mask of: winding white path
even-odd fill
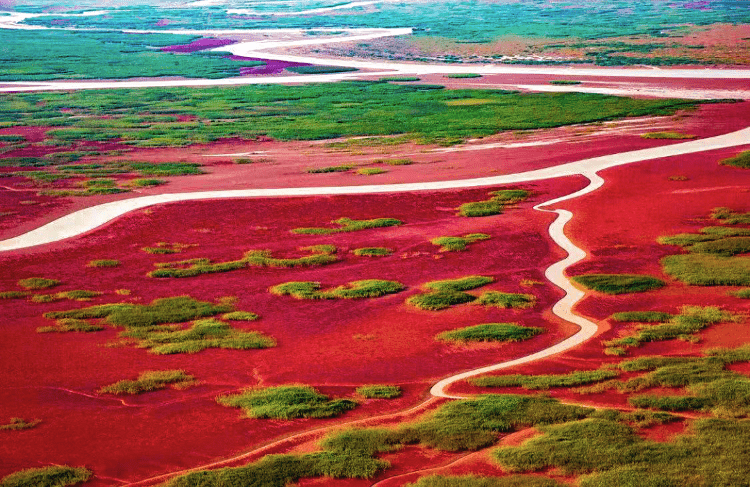
[[[0,252],[26,248],[55,242],[80,235],[93,230],[129,212],[158,204],[185,201],[216,199],[270,197],[311,196],[367,194],[453,189],[520,183],[582,174],[588,177],[603,169],[646,160],[750,144],[750,127],[738,131],[714,137],[652,148],[586,159],[557,166],[515,174],[462,180],[396,184],[332,187],[307,187],[209,191],[152,195],[116,201],[82,209],[62,217],[27,233],[0,242]],[[549,205],[561,200],[553,200],[544,204]]]

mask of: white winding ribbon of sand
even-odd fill
[[[31,247],[55,242],[80,235],[93,230],[116,218],[132,211],[159,204],[183,201],[236,198],[342,195],[349,194],[370,194],[452,189],[500,185],[534,181],[582,174],[590,176],[603,169],[646,160],[750,144],[750,127],[738,131],[714,137],[669,145],[591,158],[547,168],[507,175],[450,181],[445,181],[359,186],[283,188],[208,191],[152,195],[110,202],[76,211],[24,234],[0,242],[0,252]],[[554,204],[555,200],[545,203]]]

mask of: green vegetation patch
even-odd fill
[[[275,267],[284,268],[307,267],[330,264],[339,260],[334,254],[336,250],[334,246],[312,246],[300,249],[311,252],[311,255],[293,258],[274,258],[269,250],[251,250],[246,252],[240,260],[212,263],[209,259],[201,258],[155,264],[157,269],[148,273],[149,277],[160,278],[182,278],[214,273],[227,272],[248,267]]]
[[[195,378],[191,375],[187,374],[182,370],[168,370],[166,371],[146,371],[140,374],[136,380],[122,380],[110,385],[102,387],[98,392],[102,394],[129,394],[133,395],[156,390],[164,389],[170,386],[176,389],[186,388],[195,383]]]
[[[391,249],[382,247],[365,247],[352,250],[352,254],[359,256],[386,256],[391,255],[393,251]]]
[[[438,237],[431,240],[432,245],[440,246],[440,252],[457,251],[462,251],[466,249],[469,243],[470,244],[478,241],[490,239],[489,235],[478,233],[473,234],[468,234],[461,237],[446,236],[442,237]]]
[[[312,387],[303,385],[288,385],[275,387],[246,389],[242,394],[219,396],[216,401],[223,406],[242,408],[246,413],[248,417],[262,419],[329,418],[340,415],[356,407],[356,402],[348,399],[331,399],[325,395],[321,394]]]
[[[549,84],[556,85],[577,85],[582,84],[582,82],[577,80],[551,80],[550,79]]]
[[[719,162],[722,165],[730,166],[745,169],[750,169],[750,151],[745,151],[735,156],[730,158],[724,159]]]
[[[501,214],[506,205],[513,204],[527,199],[530,194],[529,191],[521,189],[510,189],[497,191],[490,193],[492,197],[488,200],[481,201],[462,204],[458,209],[460,215],[466,217],[478,217],[496,215]]]
[[[637,328],[634,334],[603,342],[606,347],[605,353],[613,355],[624,355],[627,348],[638,347],[642,344],[648,342],[676,339],[693,340],[692,336],[703,329],[711,325],[736,319],[730,314],[722,311],[715,307],[684,306],[679,315],[673,317],[665,323],[650,325],[644,324]]]
[[[330,222],[339,226],[339,228],[323,228],[319,227],[305,228],[296,228],[290,231],[295,234],[318,235],[326,235],[338,233],[349,232],[375,228],[398,226],[404,224],[400,220],[392,218],[381,218],[365,220],[355,220],[344,217]]]
[[[522,387],[528,390],[545,390],[555,387],[572,387],[590,384],[600,382],[611,379],[618,376],[619,372],[615,370],[600,369],[591,371],[577,371],[566,374],[546,375],[523,375],[519,374],[498,376],[488,376],[469,380],[471,384],[482,387]]]
[[[0,299],[18,299],[26,297],[30,294],[29,293],[25,291],[4,291],[0,292]]]
[[[299,299],[350,299],[373,298],[380,297],[389,294],[397,293],[405,289],[404,285],[400,283],[392,281],[369,279],[371,280],[364,280],[354,281],[342,286],[324,290],[320,290],[321,284],[318,282],[288,282],[271,287],[269,290],[272,294],[281,295],[289,295]]]
[[[410,165],[414,164],[414,160],[403,158],[392,158],[390,159],[376,159],[371,162],[374,164],[383,164],[391,166],[399,166]]]
[[[707,286],[745,286],[750,285],[750,257],[725,257],[709,254],[684,254],[664,257],[661,262],[665,273],[678,280],[690,285]]]
[[[669,139],[676,140],[693,139],[697,138],[697,135],[666,131],[664,132],[652,132],[646,133],[641,135],[641,138],[648,139]]]
[[[536,302],[535,296],[529,294],[511,293],[506,293],[495,291],[488,291],[479,296],[476,303],[483,306],[504,308],[523,309],[533,307]]]
[[[56,333],[79,332],[94,332],[104,330],[103,325],[89,323],[88,321],[72,318],[64,318],[57,320],[54,326],[45,326],[36,328],[37,333]]]
[[[515,475],[499,477],[485,477],[473,475],[452,476],[433,475],[421,478],[415,483],[405,484],[405,487],[562,487],[565,485],[546,477],[526,475]]]
[[[22,279],[17,282],[17,285],[25,289],[30,290],[35,290],[51,288],[60,284],[59,280],[43,278],[35,277],[30,278]]]
[[[588,288],[604,293],[613,295],[644,292],[665,286],[664,281],[650,276],[625,274],[584,274],[586,275],[573,276],[572,280]]]
[[[51,294],[39,294],[32,296],[31,300],[34,302],[43,303],[58,301],[66,299],[68,300],[81,301],[89,301],[95,297],[101,296],[104,293],[95,291],[83,290],[73,290]]]
[[[171,243],[167,242],[159,242],[152,247],[144,247],[140,249],[146,253],[153,254],[160,254],[158,255],[179,253],[186,249],[195,246],[195,244],[184,244],[176,242]]]
[[[362,175],[370,176],[375,175],[386,173],[388,172],[387,170],[380,168],[361,168],[356,171],[357,174]]]
[[[138,347],[143,348],[148,348],[151,353],[158,354],[196,353],[211,348],[241,350],[262,349],[276,346],[275,340],[259,332],[253,331],[242,331],[233,328],[228,324],[215,319],[202,319],[194,322],[190,328],[184,329],[177,327],[132,328],[120,334],[121,336],[139,340]]]
[[[259,319],[259,315],[251,312],[243,311],[235,311],[226,313],[221,316],[223,320],[240,321],[254,321]]]
[[[63,487],[75,485],[79,483],[85,482],[91,477],[92,472],[83,467],[75,468],[67,466],[50,466],[46,467],[28,469],[16,472],[0,479],[0,487]]]
[[[129,328],[149,328],[164,324],[177,323],[184,323],[195,319],[219,314],[232,311],[231,306],[223,304],[215,304],[196,300],[188,296],[173,297],[156,299],[147,305],[125,303],[107,304],[72,310],[45,313],[45,317],[51,319],[71,318],[76,319],[103,319],[111,325]]]
[[[352,170],[356,166],[352,165],[340,165],[336,166],[330,166],[313,168],[309,168],[305,169],[305,172],[313,174],[320,173],[345,172]]]
[[[184,163],[180,162],[164,163],[150,163],[144,162],[142,163],[128,163],[131,169],[145,176],[163,176],[161,177],[172,176],[197,175],[206,173],[200,169],[201,165],[197,163]]]
[[[661,443],[641,438],[631,426],[601,419],[588,419],[567,424],[542,427],[544,435],[530,440],[519,447],[501,448],[493,454],[506,470],[527,472],[555,468],[566,474],[590,474],[580,478],[581,487],[596,487],[633,485],[653,487],[687,485],[712,485],[719,486],[742,485],[750,473],[750,468],[745,460],[747,442],[750,437],[750,421],[738,421],[715,419],[700,419],[691,424],[689,433],[677,436],[672,442]]]
[[[481,78],[482,76],[481,74],[473,73],[454,73],[452,74],[447,74],[443,76],[446,78],[452,78],[456,79],[469,78]]]
[[[42,421],[39,419],[28,421],[22,418],[16,417],[11,418],[9,423],[0,425],[0,430],[21,430],[33,428]]]
[[[622,322],[629,322],[650,323],[654,322],[661,323],[666,322],[674,318],[674,315],[665,312],[649,311],[631,311],[629,312],[621,312],[615,313],[610,317],[613,321]]]
[[[413,82],[420,81],[420,77],[406,76],[392,76],[388,77],[384,77],[380,78],[381,83],[382,82]]]
[[[138,179],[134,179],[127,182],[127,185],[133,187],[151,187],[160,186],[168,183],[167,181],[159,179],[145,178],[140,178]]]
[[[117,267],[121,264],[119,260],[111,259],[100,259],[96,260],[92,260],[87,263],[87,267]]]
[[[438,340],[454,342],[514,342],[526,340],[546,331],[542,328],[521,326],[515,323],[489,323],[466,327],[444,332],[436,336]]]
[[[477,300],[476,296],[463,292],[480,287],[495,281],[492,277],[482,276],[468,276],[463,278],[428,282],[423,287],[429,292],[416,295],[407,299],[407,303],[420,309],[429,310],[439,310],[447,308],[454,305],[463,304]]]
[[[733,296],[743,299],[750,299],[750,288],[747,288],[739,290],[729,293]]]
[[[383,384],[373,384],[369,385],[365,385],[357,388],[356,393],[361,396],[368,399],[392,399],[401,396],[402,392],[401,388],[399,386]]]
[[[724,207],[714,208],[711,214],[711,218],[718,220],[722,223],[728,225],[750,225],[750,212],[746,213],[740,213]]]

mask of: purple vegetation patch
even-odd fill
[[[226,39],[202,38],[194,41],[189,44],[183,45],[174,45],[161,48],[162,51],[170,52],[189,53],[233,44],[237,41]]]
[[[299,63],[276,60],[272,60],[260,58],[253,58],[238,56],[232,56],[231,59],[241,61],[261,61],[265,63],[264,65],[249,67],[244,67],[240,68],[240,73],[242,76],[251,75],[255,75],[278,74],[288,67],[305,66],[311,65],[307,63]]]

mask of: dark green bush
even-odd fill
[[[0,487],[63,487],[85,482],[91,477],[92,472],[83,467],[77,468],[66,466],[47,466],[49,467],[33,468],[19,471],[0,479]]]
[[[372,399],[389,399],[401,396],[402,392],[400,386],[380,384],[372,384],[370,385],[365,385],[357,388],[356,393],[365,398]]]
[[[290,385],[264,388],[248,389],[241,394],[222,396],[216,398],[220,405],[242,408],[246,413],[248,417],[262,419],[326,418],[340,415],[356,407],[356,402],[345,399],[331,399],[327,396],[319,393],[313,387],[301,385]]]
[[[595,383],[614,378],[618,376],[619,372],[615,370],[609,370],[602,369],[590,371],[577,371],[566,374],[550,375],[523,375],[519,374],[498,376],[487,376],[469,380],[473,385],[484,387],[522,387],[528,390],[544,390],[554,387],[573,387]]]
[[[650,276],[623,274],[585,274],[587,275],[571,276],[574,281],[588,288],[607,294],[622,294],[642,292],[660,288],[665,285],[664,281]]]
[[[182,370],[169,370],[165,371],[146,371],[140,374],[136,380],[122,380],[110,385],[102,387],[98,392],[102,394],[140,394],[145,392],[163,389],[169,386],[179,389],[186,387],[194,383],[195,379],[193,376],[187,374]]]
[[[298,228],[291,230],[292,233],[301,234],[325,235],[346,232],[357,231],[366,229],[387,227],[403,225],[401,221],[393,218],[382,218],[366,220],[354,220],[344,217],[330,222],[340,226],[337,228],[323,228],[319,227],[307,228]]]
[[[436,336],[438,340],[454,342],[490,342],[494,341],[505,342],[514,342],[526,340],[546,331],[542,328],[520,326],[514,323],[489,323],[466,327],[444,332]]]
[[[750,169],[750,151],[744,151],[736,156],[729,158],[721,160],[719,163],[723,165],[735,167],[745,169]]]

